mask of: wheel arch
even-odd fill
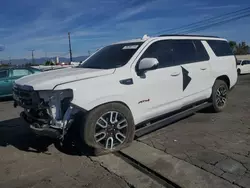
[[[83,110],[80,111],[87,113],[85,112],[87,112],[91,111],[101,106],[106,105],[112,103],[116,103],[124,105],[125,107],[129,109],[132,115],[134,121],[135,115],[135,110],[132,109],[126,100],[123,100],[123,98],[116,96],[112,96],[114,97],[109,98],[111,97],[106,98],[105,96],[105,98],[101,98],[90,102],[86,104],[79,106],[77,107]]]
[[[225,82],[227,85],[229,89],[231,86],[230,80],[228,76],[226,75],[222,75],[218,77],[217,77],[215,81],[216,83],[216,80],[221,80]]]
[[[129,107],[124,101],[114,100],[116,101],[112,101],[104,102],[98,105],[94,106],[90,109],[89,110],[89,111],[94,110],[94,109],[99,107],[105,105],[113,103],[117,103],[123,105],[128,108],[131,112],[132,113],[131,109]]]

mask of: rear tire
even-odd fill
[[[212,111],[216,113],[220,112],[225,109],[225,108],[227,105],[228,96],[228,92],[229,90],[227,85],[225,81],[221,80],[216,80],[214,85],[212,89],[212,94],[210,100],[212,104],[211,109],[212,107]]]
[[[242,70],[238,69],[237,70],[238,75],[241,75],[241,71]]]
[[[113,152],[118,151],[130,145],[134,138],[135,130],[134,122],[133,117],[129,109],[125,106],[119,103],[109,103],[98,107],[89,112],[85,117],[81,124],[81,138],[86,144],[94,149],[94,155],[98,155],[97,156]]]

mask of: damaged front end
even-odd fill
[[[14,107],[21,106],[25,110],[20,114],[23,119],[30,124],[30,128],[37,134],[42,136],[46,136],[54,138],[62,139],[73,122],[74,118],[78,111],[74,106],[72,106],[71,102],[73,98],[73,92],[71,89],[59,90],[52,90],[34,91],[32,87],[28,86],[20,86],[15,84],[13,88]]]

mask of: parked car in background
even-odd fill
[[[250,60],[238,60],[237,63],[237,71],[239,75],[242,74],[246,74],[250,73]]]
[[[33,68],[19,68],[7,67],[3,67],[5,68],[0,68],[0,98],[3,97],[12,96],[12,92],[13,82],[18,79],[25,76],[36,73],[41,72],[41,70]]]

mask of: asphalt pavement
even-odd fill
[[[242,187],[250,187],[250,75],[244,75],[239,77],[238,83],[229,95],[229,101],[227,107],[223,112],[214,114],[207,111],[203,111],[169,126],[143,137],[138,140],[144,143],[151,147],[155,148],[179,159],[183,160],[216,176],[227,181],[232,184]]]
[[[50,139],[38,138],[31,133],[25,123],[19,117],[20,109],[13,108],[11,100],[0,101],[0,187],[6,188],[19,187],[17,188],[36,187],[61,187],[65,188],[72,187],[101,187],[105,188],[114,187],[161,187],[166,186],[159,179],[169,180],[180,187],[241,187],[245,188],[250,187],[250,109],[250,75],[245,75],[240,77],[235,89],[230,93],[228,106],[224,112],[215,114],[205,110],[138,139],[127,149],[122,152],[128,156],[139,164],[144,165],[147,170],[143,171],[117,156],[112,154],[99,157],[90,157],[87,153],[79,152],[79,145],[77,148],[72,142],[68,148],[63,149],[53,143]],[[157,180],[154,176],[160,176]],[[151,171],[154,175],[150,175]]]

